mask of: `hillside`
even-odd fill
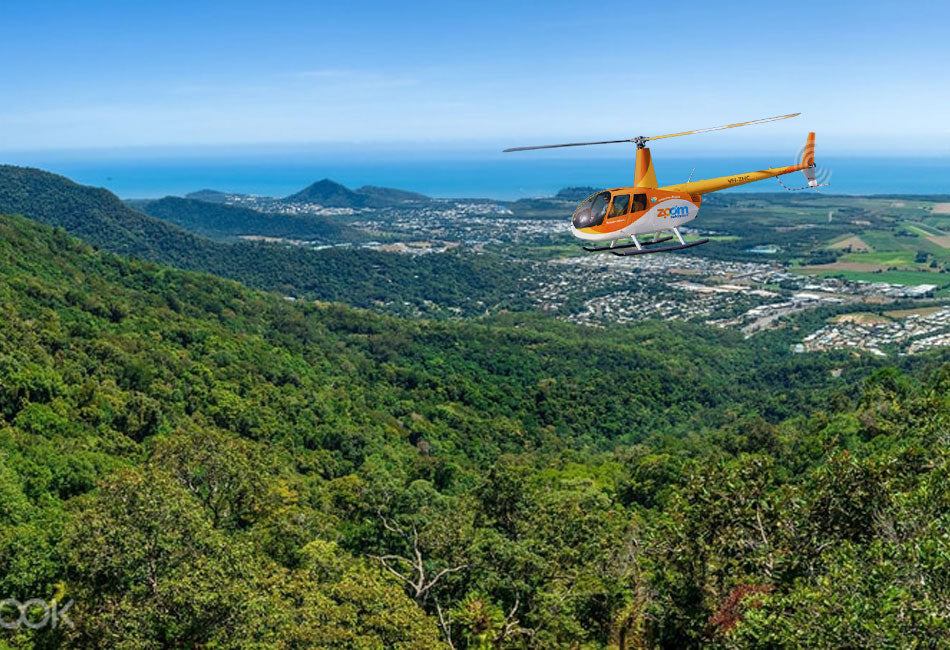
[[[436,648],[449,633],[456,648],[478,648],[488,633],[497,647],[605,647],[621,638],[659,647],[883,646],[911,637],[950,639],[941,614],[950,603],[948,552],[948,367],[922,366],[911,376],[833,356],[791,356],[722,331],[671,323],[594,330],[514,315],[486,324],[395,319],[340,306],[290,303],[228,281],[115,257],[27,219],[0,216],[0,292],[4,313],[0,344],[0,592],[19,599],[59,593],[75,625],[5,633],[14,647],[205,646]],[[427,579],[419,589],[398,579],[419,569]]]
[[[561,189],[557,192],[554,198],[561,200],[573,201],[580,203],[593,194],[598,191],[598,188],[590,187],[569,187]]]
[[[372,202],[383,207],[387,205],[397,205],[427,203],[433,200],[429,197],[419,193],[387,187],[382,187],[367,185],[359,188],[355,190],[356,193],[365,197]]]
[[[231,240],[244,235],[252,235],[337,243],[354,238],[355,234],[344,227],[325,218],[310,215],[296,216],[262,213],[251,209],[203,200],[173,197],[166,197],[155,201],[143,201],[139,209],[149,215],[179,226],[189,231],[212,239]]]
[[[195,237],[184,230],[131,209],[108,190],[79,185],[66,178],[37,169],[0,165],[0,212],[24,215],[45,224],[59,227],[91,244],[122,255],[130,255],[142,259],[186,265],[192,260],[216,256],[216,248],[211,242]]]
[[[203,189],[186,194],[184,198],[198,200],[213,203],[225,204],[231,194],[211,189]]]
[[[473,315],[514,305],[523,295],[522,273],[517,269],[496,265],[488,257],[451,254],[410,259],[377,251],[340,248],[321,250],[250,243],[220,243],[189,232],[177,226],[130,208],[107,190],[79,185],[61,176],[35,169],[0,165],[0,213],[21,214],[42,223],[59,227],[103,250],[238,280],[252,287],[278,291],[296,297],[345,302],[362,307],[378,307],[396,313],[442,316],[456,314]]]
[[[314,203],[326,207],[351,208],[380,208],[431,202],[429,198],[423,195],[402,190],[371,186],[364,186],[354,191],[329,179],[323,179],[312,184],[300,191],[284,198],[283,201],[289,203]]]

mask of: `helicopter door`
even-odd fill
[[[623,194],[621,195],[614,195],[610,210],[608,214],[608,219],[622,216],[627,214],[630,202],[630,194]]]

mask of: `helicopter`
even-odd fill
[[[785,115],[703,129],[650,137],[640,136],[628,139],[508,148],[504,152],[622,143],[636,143],[635,181],[632,187],[622,187],[599,191],[587,198],[574,212],[571,221],[571,231],[575,237],[591,242],[610,242],[606,245],[584,247],[588,252],[609,251],[615,255],[626,256],[682,250],[707,243],[710,239],[704,238],[687,242],[678,227],[697,218],[704,194],[802,170],[808,187],[785,189],[804,189],[821,187],[817,180],[815,160],[815,132],[809,133],[799,164],[737,174],[659,187],[650,151],[644,144],[649,141],[757,124],[796,117],[799,113]],[[665,247],[656,245],[675,239],[679,242]],[[638,236],[653,235],[650,241],[641,241]],[[629,243],[618,243],[629,238]]]

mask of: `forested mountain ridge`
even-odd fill
[[[61,227],[90,244],[107,251],[235,279],[253,287],[283,292],[289,296],[343,302],[362,307],[384,306],[394,313],[438,315],[454,314],[473,315],[503,308],[524,293],[520,270],[495,264],[483,256],[451,254],[421,257],[408,263],[402,257],[371,250],[354,251],[343,248],[319,250],[246,242],[226,243],[213,241],[133,209],[107,190],[79,185],[66,178],[37,169],[0,165],[0,213],[19,214],[49,225]]]
[[[58,226],[89,243],[121,255],[127,255],[149,260],[185,264],[191,259],[206,257],[215,250],[211,242],[194,236],[183,229],[131,209],[108,190],[80,185],[66,178],[39,169],[0,165],[0,213],[22,214],[47,225]]]
[[[950,372],[934,355],[906,376],[875,361],[848,363],[846,356],[798,356],[707,328],[671,323],[591,330],[515,314],[484,324],[396,319],[340,306],[293,303],[231,282],[101,253],[56,230],[16,217],[0,217],[0,584],[4,597],[72,600],[71,627],[5,630],[3,640],[12,647],[360,647],[455,648],[644,647],[875,647],[918,639],[937,645],[950,639],[945,610],[950,604],[948,443]]]

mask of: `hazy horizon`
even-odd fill
[[[115,153],[107,157],[33,155],[10,158],[0,154],[0,162],[40,168],[66,176],[82,184],[104,187],[125,199],[181,196],[201,189],[279,197],[289,195],[318,180],[328,178],[352,188],[367,185],[390,187],[423,193],[436,198],[485,198],[508,200],[552,195],[567,186],[618,187],[633,183],[633,155],[600,157],[586,155],[556,156],[492,154],[440,156],[422,153],[413,157],[397,156],[338,155],[280,151],[250,153],[245,149],[239,154],[204,155],[122,156]],[[950,157],[819,156],[819,170],[825,177],[830,170],[830,186],[821,191],[836,194],[949,194],[946,180],[950,175]],[[751,154],[731,155],[655,155],[655,166],[661,184],[716,176],[791,163],[799,152],[793,150],[784,155]],[[728,189],[732,192],[785,192],[775,180]],[[784,179],[789,188],[802,185],[800,175]]]

